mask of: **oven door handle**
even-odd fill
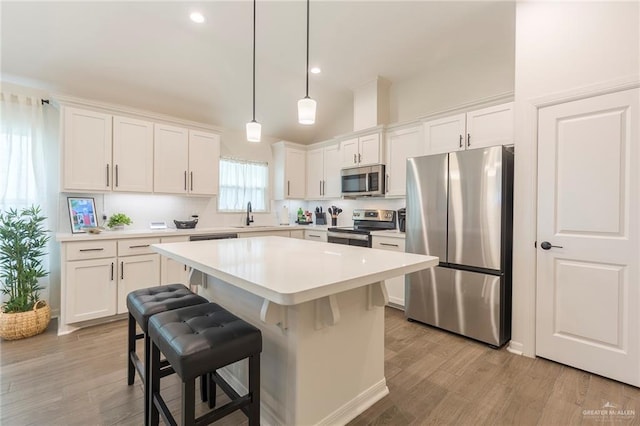
[[[364,241],[368,241],[369,239],[369,235],[365,234],[357,234],[338,232],[328,231],[327,233],[327,237],[356,240]]]

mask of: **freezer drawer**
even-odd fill
[[[482,341],[495,346],[501,346],[510,339],[510,324],[506,323],[510,315],[510,301],[504,290],[504,276],[499,276],[438,267],[406,275],[406,307],[405,314],[407,318],[415,320]]]

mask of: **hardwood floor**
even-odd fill
[[[349,425],[407,425],[411,424],[508,425],[640,424],[640,389],[542,359],[533,359],[512,355],[504,349],[495,350],[476,342],[426,326],[406,321],[400,311],[386,308],[386,373],[390,394],[352,421]],[[85,329],[67,336],[56,337],[56,325],[54,320],[45,333],[30,339],[0,343],[0,422],[3,426],[24,425],[142,425],[142,389],[139,380],[132,387],[126,386],[126,320]],[[175,375],[162,380],[162,391],[172,410],[178,410],[180,388]],[[247,424],[244,415],[238,412],[215,424],[224,425]],[[612,415],[596,415],[607,403],[614,406]],[[220,402],[227,400],[221,393]],[[201,403],[198,413],[205,409]]]

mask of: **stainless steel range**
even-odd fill
[[[372,242],[371,231],[396,229],[396,210],[379,210],[357,209],[353,211],[354,227],[332,227],[328,228],[328,242],[349,245],[365,247],[372,247]]]

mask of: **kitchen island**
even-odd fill
[[[435,257],[279,237],[258,237],[252,238],[153,245],[154,251],[185,264],[206,277],[197,292],[261,329],[263,336],[263,352],[261,358],[261,419],[263,424],[286,425],[345,424],[389,393],[384,374],[384,307],[387,301],[384,279],[436,266],[439,259]],[[241,362],[225,368],[221,373],[241,394],[246,393],[246,362]]]

